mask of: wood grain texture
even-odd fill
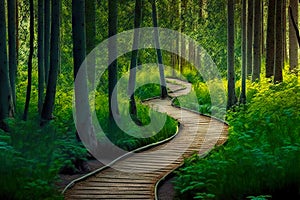
[[[144,103],[151,107],[155,107],[158,111],[166,113],[179,121],[181,125],[178,135],[170,141],[164,144],[154,147],[142,152],[133,154],[133,155],[117,162],[112,166],[76,184],[71,188],[65,192],[65,199],[143,199],[155,199],[154,191],[156,182],[162,178],[166,174],[172,171],[182,164],[185,158],[190,156],[196,152],[204,155],[206,153],[217,144],[222,144],[226,141],[228,129],[227,125],[219,121],[206,116],[203,116],[191,111],[173,107],[170,99],[160,100],[162,99],[153,99]],[[188,94],[191,90],[191,85],[185,82],[173,79],[168,79],[168,87],[171,92],[169,96],[174,97]],[[144,171],[141,173],[136,173],[140,171]],[[181,84],[181,88],[177,87]],[[116,170],[121,169],[122,171]]]

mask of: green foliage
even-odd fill
[[[230,125],[228,142],[223,146],[215,148],[207,157],[201,159],[196,155],[186,161],[184,167],[178,171],[175,186],[177,192],[181,198],[189,199],[193,198],[206,199],[243,199],[249,196],[253,199],[269,199],[268,195],[256,196],[260,194],[268,194],[277,199],[283,199],[288,196],[298,200],[299,197],[300,181],[300,172],[298,166],[300,166],[300,138],[299,140],[300,126],[299,124],[300,116],[299,98],[300,86],[297,82],[297,78],[293,76],[286,76],[287,82],[275,85],[265,82],[253,84],[248,91],[252,95],[247,105],[236,107],[227,115],[227,119]]]

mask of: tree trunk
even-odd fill
[[[94,135],[91,117],[90,105],[89,104],[87,78],[87,67],[86,62],[84,62],[86,55],[86,40],[86,26],[85,13],[87,13],[85,9],[85,0],[72,0],[72,25],[73,47],[74,69],[75,91],[75,96],[76,118],[76,127],[78,132],[85,134],[80,134],[81,139],[77,134],[77,138],[79,141],[82,139],[85,143],[92,144],[96,142]],[[91,45],[95,43],[91,41],[90,48],[92,49]],[[77,77],[79,69],[80,71],[79,77]]]
[[[289,68],[292,72],[297,68],[298,64],[298,43],[297,39],[296,30],[293,25],[292,16],[293,14],[293,19],[295,20],[295,24],[298,24],[298,0],[290,0],[290,6],[291,12],[289,12],[289,62],[290,68]]]
[[[162,54],[160,47],[159,36],[158,25],[156,7],[156,0],[152,0],[152,13],[153,27],[155,28],[154,33],[155,46],[157,53],[160,76],[161,92],[161,98],[163,99],[167,97],[168,95],[167,91],[166,82],[164,74],[164,68]]]
[[[8,16],[8,32],[9,52],[9,74],[11,91],[12,95],[14,111],[16,108],[16,84],[17,64],[17,33],[16,35],[17,27],[17,13],[16,11],[17,7],[16,0],[7,0]]]
[[[248,12],[247,35],[247,75],[251,75],[252,74],[253,62],[253,14],[254,4],[254,0],[248,0]]]
[[[287,26],[286,13],[286,7],[287,1],[285,0],[283,0],[283,5],[282,12],[283,18],[282,16],[283,24],[283,55],[284,63],[287,62],[288,62],[287,46],[287,39],[286,35],[287,29],[286,24]]]
[[[227,69],[228,73],[227,77],[228,81],[228,96],[227,109],[229,109],[234,105],[236,104],[237,100],[235,92],[235,78],[234,59],[234,0],[228,0],[228,5],[227,3],[228,11],[227,9],[228,19],[228,25],[227,23],[228,33],[227,32],[228,39],[227,43],[228,51],[228,56],[227,65],[228,65]]]
[[[60,34],[60,0],[52,0],[52,4],[51,29],[50,55],[50,65],[49,76],[46,93],[45,100],[43,105],[42,114],[42,121],[41,125],[50,120],[53,119],[53,115],[52,115],[54,107],[56,91],[56,88],[58,72],[60,62],[59,62]]]
[[[276,32],[275,36],[276,40],[276,54],[275,58],[274,77],[274,81],[275,83],[280,82],[282,82],[283,78],[282,76],[283,60],[283,53],[284,55],[283,48],[283,44],[282,46],[283,40],[283,21],[282,23],[283,14],[282,16],[283,5],[282,1],[276,1]]]
[[[274,72],[275,46],[275,6],[276,0],[269,0],[268,6],[268,10],[267,29],[267,36],[266,55],[266,78],[268,78],[272,77]]]
[[[51,26],[51,0],[44,0],[44,29],[45,27],[44,36],[44,48],[45,48],[44,52],[45,62],[44,60],[45,74],[45,82],[47,86],[49,76],[50,62],[49,63],[50,57],[50,44]]]
[[[28,112],[29,108],[31,95],[32,79],[32,62],[34,50],[34,1],[32,0],[30,0],[30,47],[28,61],[28,79],[26,97],[25,107],[24,109],[23,120],[26,121],[28,116]]]
[[[261,24],[262,26],[261,17],[261,1],[259,0],[255,0],[254,7],[255,5],[254,14],[254,36],[253,53],[254,51],[253,60],[252,79],[252,81],[256,81],[260,79],[261,58]]]
[[[111,38],[110,37],[117,35],[118,10],[118,2],[116,1],[108,1],[108,20],[109,32],[108,36],[110,38],[108,46],[109,67],[108,68],[108,80],[109,84],[108,88],[109,96],[109,116],[111,127],[111,131],[114,127],[115,122],[113,117],[113,113],[118,114],[119,112],[118,107],[117,92],[117,88],[115,88],[118,79],[117,76],[118,71],[117,52],[117,37]],[[115,93],[113,94],[114,89]]]
[[[44,101],[45,75],[45,71],[44,60],[45,62],[44,47],[44,32],[45,28],[44,21],[44,0],[38,0],[38,111],[40,115],[42,111],[43,101]]]
[[[10,108],[12,99],[10,91],[10,87],[9,72],[7,56],[6,32],[6,27],[5,4],[5,0],[0,0],[0,78],[0,129],[7,131],[8,131],[7,127],[3,121],[5,118],[9,117]]]
[[[128,93],[130,100],[130,113],[135,121],[137,121],[137,112],[136,103],[134,95],[136,79],[136,71],[138,54],[138,50],[140,33],[139,29],[141,25],[142,4],[142,0],[136,0],[135,4],[135,8],[134,27],[134,34],[132,52],[131,56],[130,71],[129,82],[128,89]]]
[[[89,0],[85,1],[85,12],[86,32],[86,53],[87,55],[91,53],[91,51],[95,48],[96,40],[96,1],[94,0]],[[90,81],[92,88],[94,88],[95,80],[95,73],[96,59],[94,54],[92,54],[87,61],[88,62],[87,65],[89,66],[88,75],[88,80]]]
[[[276,53],[275,60],[274,77],[274,81],[275,83],[280,82],[282,82],[283,78],[282,73],[283,64],[284,60],[283,55],[284,57],[283,40],[283,17],[282,13],[283,9],[283,0],[277,0],[276,3],[276,32],[275,36],[276,40]]]
[[[240,99],[240,103],[245,104],[246,102],[246,65],[246,41],[247,37],[246,32],[247,23],[246,22],[247,2],[246,0],[242,0],[242,85]]]

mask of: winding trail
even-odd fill
[[[203,156],[216,145],[215,144],[219,145],[224,143],[227,137],[228,128],[226,124],[215,119],[187,110],[174,107],[171,104],[171,99],[151,99],[145,103],[157,110],[166,113],[180,122],[180,126],[178,134],[171,140],[163,144],[153,147],[141,152],[133,154],[118,161],[110,167],[104,169],[76,183],[65,191],[65,199],[127,199],[155,199],[155,187],[157,182],[182,164],[185,158],[191,155],[195,152],[199,152]],[[168,94],[172,97],[188,94],[191,90],[191,84],[175,79],[168,79],[168,87],[171,92]],[[122,171],[116,170],[117,169],[122,169]]]

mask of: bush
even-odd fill
[[[300,156],[300,103],[299,105],[300,98],[299,94],[300,88],[296,78],[291,76],[285,83],[274,85],[267,83],[266,81],[261,84],[254,84],[250,87],[250,91],[254,91],[247,105],[237,107],[226,115],[230,126],[229,133],[229,137],[226,145],[215,148],[206,158],[201,159],[196,155],[186,161],[184,167],[177,171],[177,177],[175,181],[175,187],[178,194],[181,198],[212,199],[244,199],[249,196],[263,195],[267,199],[269,194],[275,199],[283,199],[287,197],[295,199],[299,199],[300,195]]]

